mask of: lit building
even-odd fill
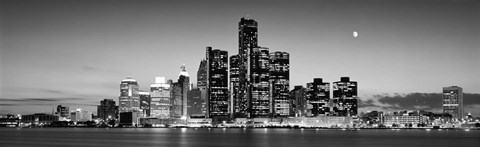
[[[315,116],[313,117],[320,116],[328,116],[330,111],[329,100],[330,102],[330,84],[327,82],[323,82],[323,78],[315,78],[313,82],[311,83],[307,83],[307,112],[306,116]]]
[[[357,106],[358,101],[357,90],[358,86],[356,81],[350,81],[349,77],[341,77],[341,80],[333,83],[333,111],[336,116],[356,116],[357,114],[358,104]]]
[[[207,74],[207,86],[208,108],[207,115],[211,118],[227,118],[229,115],[229,105],[228,82],[228,52],[223,50],[215,49],[213,51],[211,47],[206,47]]]
[[[92,119],[92,113],[88,111],[79,109],[76,110],[71,112],[71,121],[77,122],[82,121],[82,122],[87,121],[91,121]]]
[[[199,68],[197,72],[197,87],[200,92],[201,104],[201,113],[203,116],[207,116],[208,99],[207,92],[207,62],[206,60],[202,60],[200,63]]]
[[[150,111],[151,113],[150,109],[151,101],[150,93],[145,91],[141,91],[139,92],[140,104],[140,109],[142,112],[144,117],[146,117],[150,116]]]
[[[290,108],[291,102],[289,98],[289,54],[286,52],[274,52],[270,54],[270,75],[269,75],[271,91],[270,91],[273,103],[273,117],[286,117],[290,116]]]
[[[26,115],[22,115],[21,118],[21,122],[23,123],[40,124],[49,124],[53,122],[54,121],[58,121],[60,117],[53,115],[41,113],[34,113],[36,114]]]
[[[243,99],[238,97],[240,77],[239,76],[239,56],[237,55],[232,55],[230,58],[230,88],[231,96],[230,94],[231,108],[232,115],[234,118],[241,117],[245,117],[248,112],[248,101],[247,99]]]
[[[139,89],[138,82],[130,77],[127,77],[127,78],[121,81],[120,87],[119,106],[119,112],[126,112],[135,111],[139,111],[140,107],[139,94],[138,95]]]
[[[118,107],[116,105],[114,100],[112,99],[105,99],[101,101],[100,100],[100,104],[101,105],[97,106],[97,112],[98,118],[103,119],[101,120],[115,119],[117,118],[118,110],[117,111]]]
[[[187,98],[189,87],[189,75],[185,69],[185,65],[181,66],[181,70],[178,81],[172,84],[171,87],[171,105],[172,103],[171,112],[171,117],[178,118],[186,117],[187,115]]]
[[[255,20],[247,18],[241,18],[238,31],[239,35],[239,52],[237,56],[230,60],[237,62],[230,65],[235,69],[232,70],[238,70],[238,78],[238,83],[234,83],[232,89],[232,95],[234,100],[235,110],[234,117],[250,117],[252,106],[251,95],[248,93],[251,93],[251,85],[250,81],[251,75],[250,67],[251,68],[249,60],[251,60],[250,56],[252,55],[253,48],[258,46],[258,35],[257,28],[258,24]]]
[[[251,98],[251,111],[250,117],[270,117],[273,110],[272,107],[272,100],[270,94],[269,74],[270,74],[269,67],[270,69],[269,49],[265,47],[254,47],[249,61],[250,65],[249,75],[250,75],[249,80],[248,80],[251,85],[248,93]]]
[[[151,84],[150,87],[150,117],[165,118],[169,118],[171,113],[171,101],[170,84],[166,83],[165,81],[165,77],[156,77],[155,79],[155,83]]]
[[[388,127],[416,127],[419,125],[417,124],[422,124],[427,123],[428,119],[428,117],[427,116],[417,115],[383,115],[381,119],[381,123]]]
[[[291,91],[290,92],[290,96],[291,104],[290,110],[291,116],[297,117],[301,117],[306,116],[307,112],[307,89],[302,86],[295,86],[293,90]]]
[[[464,115],[463,100],[463,90],[461,87],[455,86],[451,86],[449,87],[443,87],[443,113],[447,113],[453,116],[451,117],[454,119],[462,120],[460,119],[462,119]]]
[[[63,118],[67,118],[71,117],[69,115],[69,107],[67,106],[58,105],[57,108],[56,114],[60,117]]]

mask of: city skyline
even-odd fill
[[[456,3],[448,1],[430,2],[423,1],[417,2],[410,1],[383,3],[375,1],[364,1],[360,3],[340,1],[304,1],[297,3],[282,1],[261,1],[248,8],[246,3],[235,2],[227,3],[218,1],[198,2],[163,2],[145,1],[138,3],[122,1],[111,3],[95,1],[95,3],[72,1],[68,3],[59,1],[19,3],[11,1],[2,1],[1,47],[0,112],[25,113],[22,109],[28,107],[31,112],[43,111],[49,113],[52,108],[60,104],[95,108],[99,101],[107,98],[116,100],[119,95],[118,87],[119,81],[130,75],[137,80],[141,90],[148,90],[155,76],[176,80],[180,66],[185,63],[187,71],[194,77],[200,60],[204,59],[205,46],[211,46],[237,54],[238,46],[238,21],[247,15],[257,21],[259,29],[258,45],[267,47],[274,51],[284,51],[290,53],[290,90],[297,85],[304,86],[314,78],[322,78],[326,81],[337,81],[341,77],[347,76],[361,83],[359,87],[359,110],[367,108],[377,109],[393,108],[403,102],[388,102],[388,97],[397,97],[401,101],[407,101],[408,96],[417,93],[442,93],[442,87],[459,86],[463,88],[465,94],[471,94],[475,98],[480,98],[480,81],[474,76],[480,74],[480,60],[476,58],[480,53],[479,34],[479,15],[474,6],[479,1],[461,1]],[[465,108],[479,111],[480,101],[471,99],[469,104],[465,95]],[[436,109],[420,102],[419,108],[430,110],[441,109],[441,100]],[[207,10],[217,7],[221,13]],[[353,31],[358,31],[358,37],[351,36]],[[197,78],[191,78],[190,83],[196,82]],[[401,10],[407,9],[412,11],[405,12]]]

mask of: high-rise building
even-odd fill
[[[307,116],[325,116],[329,115],[330,109],[329,105],[330,97],[330,85],[328,82],[324,82],[322,78],[315,78],[313,82],[309,83],[307,83],[307,98],[308,102],[307,107]]]
[[[248,93],[251,93],[250,75],[250,71],[251,65],[249,61],[252,54],[253,48],[258,46],[258,25],[256,21],[252,19],[248,18],[241,18],[238,31],[239,35],[239,52],[237,56],[232,58],[238,61],[236,65],[230,64],[234,68],[238,68],[238,84],[234,84],[232,88],[232,94],[235,104],[235,117],[250,117],[251,107],[252,109],[251,95]]]
[[[78,109],[75,111],[71,112],[71,121],[77,122],[82,121],[91,121],[92,119],[92,113],[88,111],[79,109]]]
[[[70,115],[69,108],[70,107],[66,106],[59,105],[57,106],[57,110],[56,112],[57,116],[61,117],[62,118],[69,118],[69,113]]]
[[[291,116],[298,117],[303,117],[307,115],[307,106],[308,102],[307,95],[307,89],[304,87],[300,85],[301,86],[295,86],[293,90],[291,91],[290,92],[290,96],[291,104],[290,110]]]
[[[207,87],[208,107],[207,116],[213,118],[225,118],[229,116],[229,105],[228,82],[228,53],[229,52],[217,49],[212,50],[212,47],[206,47],[207,74]]]
[[[170,84],[166,83],[165,81],[165,77],[156,77],[155,79],[155,83],[150,84],[150,115],[151,117],[162,118],[168,118],[170,117],[171,109],[171,101]]]
[[[187,115],[191,117],[205,117],[205,112],[204,114],[202,110],[205,109],[201,107],[203,107],[203,102],[201,98],[201,93],[200,89],[196,88],[188,91],[188,97],[187,104],[188,102],[187,109]]]
[[[341,80],[333,83],[333,109],[334,115],[339,116],[357,116],[358,102],[357,90],[358,86],[356,81],[350,81],[349,77],[341,77]]]
[[[291,102],[289,96],[289,54],[286,52],[274,52],[270,54],[270,83],[271,95],[273,103],[273,117],[286,117],[290,116],[290,108]]]
[[[151,100],[150,93],[145,91],[141,91],[139,92],[140,102],[140,109],[142,112],[142,114],[145,118],[146,117],[150,116],[151,109],[150,111]]]
[[[238,97],[240,77],[239,76],[239,56],[237,55],[232,55],[230,58],[230,88],[231,96],[230,94],[231,108],[232,116],[236,118],[239,117],[245,117],[248,112],[248,101],[247,99],[243,99]]]
[[[447,113],[453,116],[451,117],[454,119],[462,120],[460,119],[462,119],[464,115],[463,98],[463,90],[461,87],[455,86],[451,86],[449,87],[443,87],[443,113]]]
[[[118,114],[118,108],[116,105],[114,100],[112,99],[105,99],[101,101],[100,100],[100,104],[101,105],[97,106],[97,112],[98,118],[99,118],[105,121],[109,119],[116,119]]]
[[[178,81],[172,84],[171,94],[172,98],[171,99],[172,103],[171,112],[171,117],[177,118],[186,117],[187,115],[187,101],[188,97],[187,97],[190,86],[189,83],[189,75],[185,68],[184,64],[182,67],[181,65],[181,70]]]
[[[197,74],[197,87],[200,92],[201,106],[201,114],[203,114],[203,116],[207,116],[208,103],[207,88],[207,62],[206,60],[202,60],[200,63],[199,68]]]
[[[269,49],[265,47],[254,47],[250,56],[249,63],[250,63],[249,74],[249,80],[248,80],[251,85],[248,93],[251,98],[251,108],[250,117],[270,117],[273,110],[271,105],[272,101],[270,94],[270,83],[269,74],[270,74],[269,67],[270,69]]]
[[[139,87],[137,81],[131,78],[132,77],[127,77],[127,78],[121,81],[120,87],[119,106],[119,112],[131,112],[135,111],[135,112],[139,111],[140,107],[139,95],[138,93],[139,91]]]

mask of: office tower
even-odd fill
[[[150,117],[163,118],[168,118],[170,117],[171,109],[171,101],[170,84],[166,83],[165,81],[165,77],[156,77],[155,79],[155,83],[150,84]]]
[[[100,100],[100,104],[101,105],[97,106],[97,112],[98,118],[99,118],[105,121],[111,119],[115,119],[117,118],[118,110],[117,111],[118,107],[116,105],[114,100],[112,99],[105,99],[101,101]]]
[[[229,109],[228,80],[228,53],[229,52],[217,49],[212,50],[212,47],[206,47],[207,74],[207,90],[208,104],[208,109],[207,116],[213,118],[226,118],[229,116],[229,112],[228,107]]]
[[[82,122],[87,121],[91,121],[92,119],[92,113],[88,111],[79,109],[78,109],[75,111],[71,112],[71,121],[77,122],[82,121]]]
[[[232,88],[232,94],[233,98],[236,103],[236,107],[238,107],[235,114],[238,117],[250,117],[251,105],[251,97],[249,94],[251,89],[250,78],[250,56],[252,53],[253,48],[258,46],[257,41],[258,43],[257,23],[255,20],[247,18],[241,18],[238,31],[239,33],[239,52],[236,58],[238,64],[233,67],[238,68],[238,86]]]
[[[145,91],[141,91],[139,92],[140,102],[140,110],[142,111],[142,115],[145,117],[151,116],[150,115],[150,111],[151,113],[150,109],[151,101],[150,93]]]
[[[187,102],[188,96],[187,98],[189,87],[189,75],[185,68],[184,64],[182,67],[181,65],[181,71],[179,77],[179,78],[176,82],[172,84],[171,94],[172,98],[171,117],[177,118],[186,117],[187,115]]]
[[[254,47],[250,56],[249,62],[250,64],[249,76],[250,76],[249,80],[248,80],[251,85],[248,93],[251,98],[251,111],[250,117],[270,117],[271,112],[273,111],[271,105],[272,103],[270,95],[269,74],[270,63],[269,54],[269,49],[265,47]]]
[[[207,61],[205,60],[201,60],[198,71],[197,72],[197,87],[200,92],[201,106],[201,113],[204,115],[202,116],[207,116],[208,99],[207,92]]]
[[[451,86],[449,87],[443,87],[443,113],[447,113],[453,116],[451,117],[454,119],[462,120],[460,119],[462,119],[464,115],[463,100],[463,90],[461,87],[455,86]]]
[[[247,117],[246,115],[248,111],[248,101],[249,100],[245,99],[238,98],[239,86],[240,79],[239,74],[239,56],[237,55],[232,55],[230,58],[230,90],[231,94],[230,96],[231,106],[230,111],[232,112],[232,116],[235,118],[242,117]]]
[[[289,96],[289,54],[286,52],[274,52],[270,54],[270,83],[271,95],[273,103],[273,117],[286,117],[290,116],[290,108],[291,102]]]
[[[293,90],[291,91],[290,92],[291,108],[290,107],[291,116],[298,117],[302,117],[307,115],[307,106],[308,102],[307,95],[307,89],[300,85],[301,86],[295,86]]]
[[[307,116],[325,116],[329,115],[330,109],[329,105],[330,97],[330,85],[328,82],[324,82],[322,78],[315,78],[313,82],[309,83],[307,83],[307,98],[308,102],[307,107]]]
[[[138,93],[139,91],[139,87],[137,81],[131,78],[132,77],[127,77],[127,78],[121,81],[120,87],[119,106],[119,112],[126,112],[135,111],[135,112],[139,111],[139,97]]]
[[[349,77],[341,77],[341,80],[333,83],[333,111],[336,116],[356,116],[358,107],[357,102],[358,104],[357,90],[358,86],[356,81],[350,81]]]
[[[59,117],[64,118],[68,118],[70,113],[69,112],[69,107],[67,106],[58,105],[57,107],[57,111],[56,113]]]
[[[201,107],[203,107],[203,102],[201,98],[201,93],[200,89],[196,88],[188,91],[188,97],[187,104],[188,102],[187,109],[187,115],[191,117],[205,117],[205,112],[204,114],[202,110],[205,109]]]

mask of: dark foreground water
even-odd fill
[[[480,146],[480,130],[462,131],[464,130],[433,130],[429,131],[423,130],[372,130],[368,129],[356,130],[346,130],[286,129],[258,128],[254,129],[232,128],[228,129],[218,128],[200,128],[196,129],[192,128],[113,128],[109,129],[101,128],[23,128],[19,129],[13,128],[0,128],[0,147],[21,146],[60,146],[64,147],[85,146],[112,146],[116,147],[123,146],[141,147],[146,146],[172,147],[179,146],[202,146],[206,147],[221,146],[236,146],[240,147],[257,146],[286,146],[293,147],[342,146],[362,146],[375,147],[398,146],[407,147],[411,146],[432,147],[453,147]]]

